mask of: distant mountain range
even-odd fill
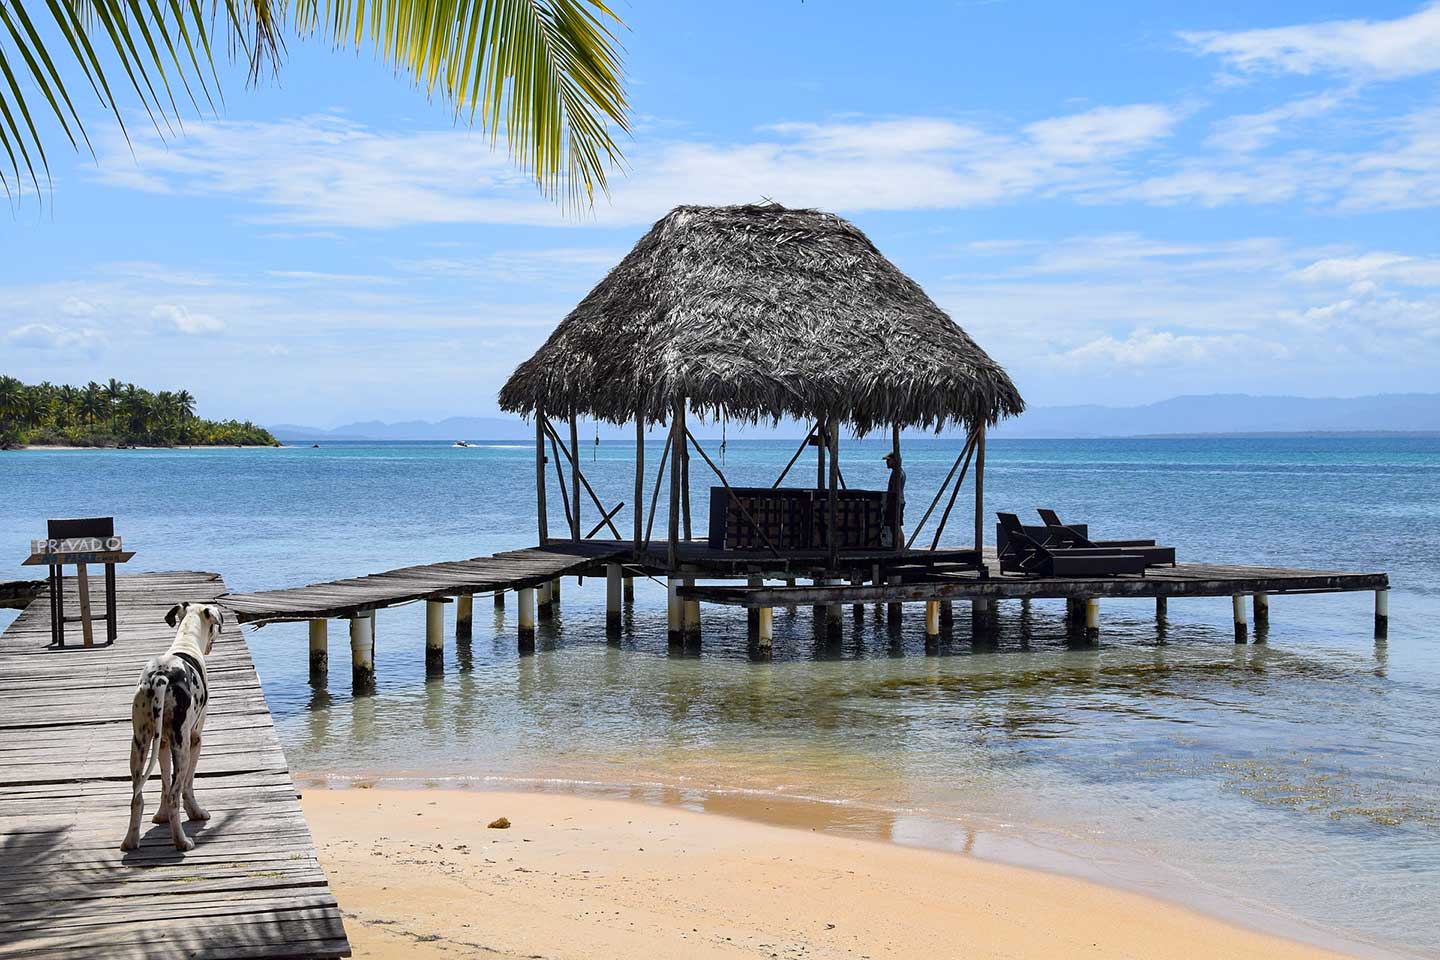
[[[1151,404],[1129,407],[1091,405],[1034,407],[1019,418],[1003,422],[991,435],[1001,438],[1076,438],[1303,433],[1391,433],[1440,432],[1440,394],[1392,394],[1347,398],[1312,398],[1218,394],[1178,397]],[[357,422],[330,429],[288,424],[269,425],[269,430],[283,442],[314,442],[322,440],[403,440],[530,441],[534,435],[533,427],[513,417],[451,417],[439,421]],[[736,436],[763,437],[801,436],[804,430],[791,423],[772,429],[731,430]],[[600,435],[607,440],[633,438],[633,429],[602,425]],[[587,424],[582,432],[593,437],[594,427]],[[717,432],[707,426],[698,434],[706,435]]]

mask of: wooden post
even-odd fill
[[[1098,641],[1100,631],[1099,616],[1099,599],[1094,597],[1085,599],[1085,624],[1086,640],[1093,642]]]
[[[773,607],[763,607],[758,610],[758,652],[761,658],[768,659],[771,655],[773,647]]]
[[[517,591],[517,600],[519,608],[518,647],[521,651],[534,650],[536,635],[536,590],[532,587],[524,587]]]
[[[1252,598],[1253,618],[1257,633],[1269,624],[1269,599],[1267,593],[1255,593]]]
[[[1243,643],[1247,642],[1248,627],[1243,594],[1234,594],[1232,598],[1232,608],[1234,624],[1235,643]]]
[[[1375,626],[1375,637],[1384,639],[1388,633],[1388,599],[1389,589],[1375,590],[1374,616]]]
[[[497,590],[494,594],[494,608],[498,610],[503,610],[505,606],[505,590]]]
[[[948,628],[953,625],[954,611],[954,606],[953,601],[949,600],[940,601],[940,620],[942,628]]]
[[[644,479],[645,437],[644,414],[636,413],[636,433],[634,518],[633,531],[635,560],[639,560],[643,551],[644,537]],[[633,599],[633,588],[630,578],[626,578],[627,599]]]
[[[558,577],[550,582],[550,599],[552,607],[552,613],[557,612],[561,598],[561,578]]]
[[[758,642],[760,614],[760,608],[754,607],[747,607],[747,639],[752,645]],[[764,584],[763,578],[758,576],[750,576],[747,580],[747,586],[753,590],[762,588]]]
[[[899,624],[902,614],[902,604],[898,602],[892,602],[887,605],[887,617],[890,622],[894,624]],[[901,582],[901,576],[897,574],[892,574],[888,579],[889,585],[899,585]]]
[[[678,548],[680,525],[681,467],[684,420],[684,401],[681,399],[676,401],[672,409],[670,439],[673,461],[670,468],[670,481],[667,542],[668,546],[667,564],[668,572],[673,572],[678,569]]]
[[[681,431],[679,451],[681,455],[678,461],[680,468],[683,539],[688,543],[692,538],[691,493],[689,468],[690,462],[688,424],[688,415],[683,405],[680,412]]]
[[[1066,622],[1068,627],[1078,627],[1083,623],[1085,616],[1085,611],[1084,600],[1080,598],[1066,598]]]
[[[971,600],[971,630],[972,636],[977,636],[987,632],[989,615],[988,608],[990,602],[988,598],[976,597]]]
[[[630,576],[625,576],[623,584],[623,599],[625,604],[633,604],[635,599],[634,577]]]
[[[457,640],[468,641],[472,638],[473,609],[473,594],[464,594],[457,597],[456,634]]]
[[[1168,620],[1168,602],[1166,597],[1156,597],[1155,602],[1156,623],[1163,624]]]
[[[926,610],[925,629],[927,642],[937,640],[940,633],[940,625],[939,602],[932,600],[926,602]]]
[[[573,504],[573,511],[571,519],[571,540],[578,543],[581,539],[580,465],[579,458],[577,417],[573,409],[568,418],[571,462],[571,500]]]
[[[904,552],[905,542],[903,534],[903,524],[897,514],[893,524],[892,535],[895,552]],[[900,427],[898,423],[892,425],[892,452],[896,459],[898,465],[903,466],[903,462],[900,458]]]
[[[984,479],[986,436],[986,425],[982,422],[977,425],[977,438],[974,455],[975,475],[975,516],[974,549],[983,556],[985,519],[984,504]]]
[[[827,541],[830,569],[834,570],[838,563],[838,495],[840,470],[838,460],[839,436],[840,420],[832,415],[827,422],[827,437],[829,445],[829,471],[827,501]],[[839,609],[836,605],[834,621],[838,630]]]
[[[309,672],[312,683],[323,683],[328,675],[328,622],[323,619],[314,619],[309,621]]]
[[[104,563],[104,575],[106,606],[107,641],[112,643],[118,638],[118,622],[116,604],[115,562]]]
[[[444,617],[445,601],[440,599],[428,599],[426,603],[426,644],[425,661],[427,674],[443,672],[444,666]]]
[[[548,513],[546,501],[546,469],[544,417],[541,409],[537,406],[534,412],[536,435],[536,490],[539,546],[544,547],[548,539]]]
[[[537,591],[538,614],[540,619],[547,620],[553,616],[553,609],[551,595],[551,581],[545,581],[538,586]]]
[[[356,692],[366,692],[374,689],[375,677],[373,658],[374,648],[374,611],[367,611],[351,617],[349,622],[352,668],[352,684]]]
[[[816,490],[825,489],[827,485],[826,456],[828,449],[828,440],[825,435],[826,421],[821,419],[817,418],[816,427],[817,469]]]
[[[77,568],[77,579],[83,639],[84,646],[89,647],[94,645],[92,615],[89,590],[88,567],[87,563],[78,563]]]
[[[699,600],[688,599],[683,602],[682,610],[684,639],[687,644],[698,644],[701,639],[701,618]],[[694,587],[694,577],[688,577],[683,580],[683,585],[688,588]]]
[[[679,579],[675,577],[667,577],[667,640],[672,645],[678,645],[683,644],[684,637],[683,628],[683,617],[680,600],[678,595]]]
[[[617,563],[608,563],[606,567],[607,602],[606,607],[606,631],[609,636],[618,636],[621,631],[621,594],[622,566]]]
[[[863,619],[865,607],[862,602],[856,602],[852,604],[852,614],[853,618],[858,620]],[[863,586],[865,579],[863,573],[851,573],[850,581],[851,585],[857,587]]]

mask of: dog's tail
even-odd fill
[[[142,763],[143,773],[138,774],[132,785],[134,792],[138,795],[150,779],[159,756],[159,745],[163,732],[164,706],[168,693],[169,679],[161,672],[150,680],[150,687],[153,715],[153,735],[143,747]]]

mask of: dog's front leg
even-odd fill
[[[169,811],[169,822],[173,843],[177,850],[187,851],[193,848],[194,842],[185,834],[179,812],[180,799],[186,790],[185,775],[190,768],[190,751],[188,738],[182,737],[171,744],[171,752],[174,763],[174,773],[167,794],[170,800]]]
[[[183,780],[183,799],[187,815],[190,820],[204,821],[209,819],[210,815],[196,800],[194,790],[194,779],[201,749],[202,740],[200,731],[196,730],[191,738],[187,765],[182,771],[181,776]]]

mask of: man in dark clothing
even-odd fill
[[[885,456],[884,461],[890,470],[890,474],[885,503],[886,531],[884,538],[887,546],[896,546],[901,534],[904,516],[906,475],[902,467],[899,455],[894,450]]]

